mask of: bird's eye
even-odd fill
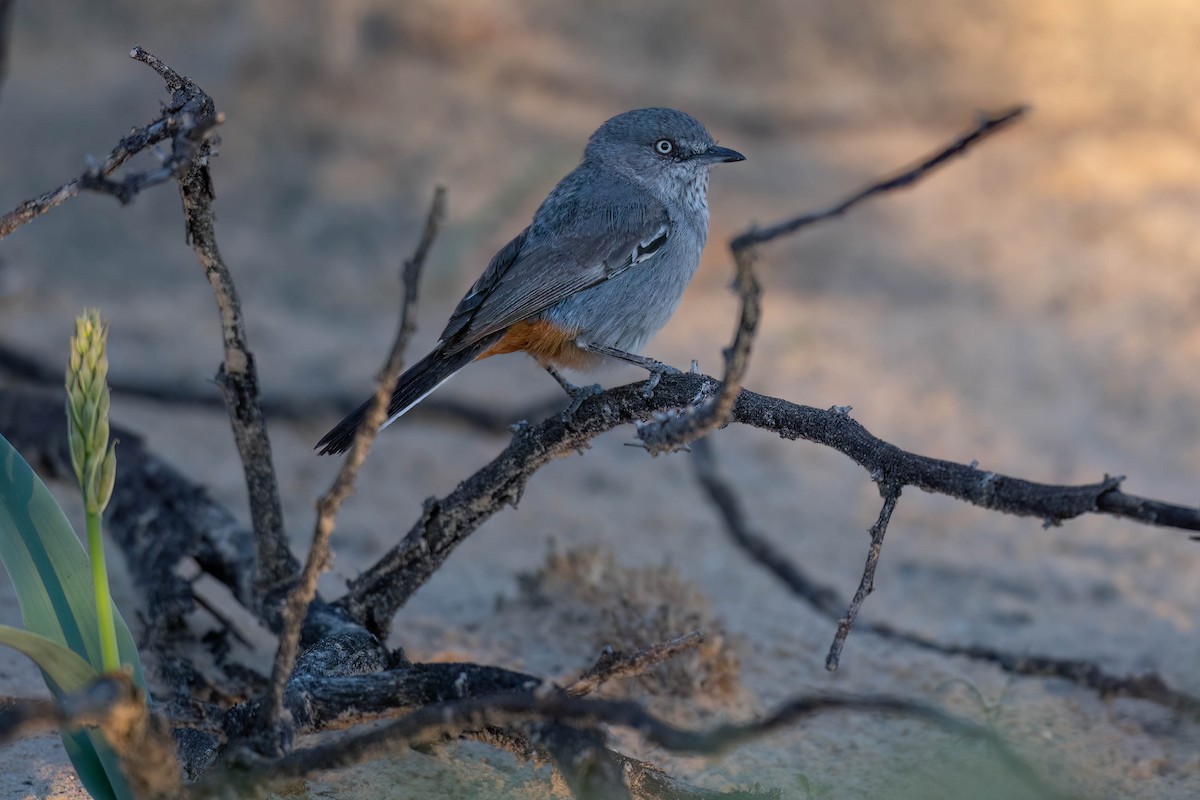
[[[675,147],[674,143],[670,140],[665,138],[659,140],[654,144],[654,148],[659,155],[669,155],[674,151]]]

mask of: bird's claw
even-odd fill
[[[648,399],[652,398],[655,390],[664,375],[675,375],[682,374],[677,368],[661,362],[656,362],[650,365],[645,365],[650,375],[642,388],[641,393],[644,399]]]
[[[585,401],[602,393],[603,389],[597,382],[587,386],[576,386],[572,385],[570,388],[564,387],[571,399],[571,403],[563,414],[566,416],[572,416]]]
[[[641,391],[642,398],[651,399],[654,393],[654,390],[660,382],[663,373],[658,371],[651,371],[649,377],[644,384]]]

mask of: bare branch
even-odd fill
[[[533,738],[544,742],[544,748],[550,755],[559,773],[577,800],[628,800],[632,796],[624,780],[623,765],[605,745],[605,737],[596,727],[578,727],[550,722],[532,725]]]
[[[673,777],[652,764],[611,750],[605,750],[603,756],[617,764],[630,794],[640,800],[780,800],[781,790],[713,790],[693,785]],[[464,732],[462,736],[508,751],[520,759],[539,765],[551,759],[546,747],[547,740],[555,737],[555,728],[566,727],[547,724],[536,727],[538,745],[534,744],[530,736],[513,727],[488,727],[478,730]]]
[[[120,141],[104,161],[90,168],[81,176],[39,196],[23,202],[14,210],[0,217],[0,240],[24,224],[78,195],[84,189],[112,195],[123,203],[128,203],[142,190],[181,176],[203,149],[205,157],[211,131],[224,120],[217,112],[210,97],[188,80],[179,76],[141,48],[134,48],[130,57],[148,64],[166,79],[173,98],[163,109],[162,116],[148,125],[134,130]],[[145,172],[131,174],[120,180],[109,180],[110,176],[133,156],[151,146],[166,140],[171,141],[171,153],[159,167]],[[4,20],[0,16],[0,28]]]
[[[1033,654],[1016,654],[978,645],[960,645],[938,642],[917,634],[901,631],[882,623],[859,624],[859,629],[920,648],[945,655],[960,656],[993,664],[1003,671],[1016,675],[1060,679],[1096,692],[1101,698],[1124,697],[1146,700],[1195,718],[1200,717],[1200,698],[1172,688],[1158,674],[1150,672],[1133,675],[1115,675],[1104,670],[1094,662],[1078,659],[1065,659]]]
[[[3,239],[19,227],[76,196],[79,192],[80,179],[75,179],[55,189],[38,196],[22,202],[12,211],[0,216],[0,239]]]
[[[377,634],[386,631],[396,610],[436,571],[457,545],[491,515],[519,499],[529,478],[542,466],[557,457],[581,450],[593,437],[623,424],[651,417],[656,412],[686,406],[698,395],[711,392],[716,380],[706,375],[682,373],[664,376],[650,399],[641,396],[640,383],[616,388],[584,401],[570,421],[553,417],[536,426],[522,426],[499,456],[444,497],[427,501],[423,513],[401,542],[350,584],[350,592],[336,603]],[[1120,480],[1109,477],[1099,483],[1076,486],[1059,486],[1035,483],[961,464],[909,453],[876,437],[842,410],[821,410],[742,390],[733,408],[733,421],[774,432],[787,439],[804,439],[841,451],[882,482],[950,496],[986,508],[1056,523],[1087,513],[1108,513],[1162,526],[1168,518],[1174,527],[1200,531],[1200,509],[1166,504],[1172,513],[1149,520],[1128,510],[1146,507],[1146,500],[1119,492]]]
[[[631,702],[568,697],[559,693],[498,695],[425,707],[391,723],[319,746],[294,752],[278,760],[237,773],[227,769],[215,771],[190,788],[192,798],[214,797],[229,784],[260,787],[366,761],[404,748],[468,730],[525,723],[553,722],[575,726],[615,725],[635,730],[648,742],[671,751],[698,754],[717,754],[797,723],[813,715],[835,710],[893,714],[922,719],[956,735],[986,741],[1001,762],[1043,797],[1062,796],[1042,782],[995,734],[984,728],[926,705],[887,696],[858,696],[836,695],[802,696],[789,701],[762,720],[745,724],[723,724],[706,731],[689,731],[667,724]]]
[[[1193,716],[1200,715],[1200,699],[1171,688],[1155,673],[1145,673],[1134,676],[1122,676],[1109,674],[1092,662],[1026,654],[1019,655],[988,647],[947,643],[881,623],[858,623],[859,630],[926,650],[990,663],[1011,674],[1062,679],[1096,692],[1102,697],[1122,696],[1148,700]],[[773,574],[794,594],[826,617],[839,622],[844,604],[836,590],[814,579],[759,534],[751,530],[742,505],[734,489],[718,472],[710,438],[703,438],[692,445],[692,461],[698,480],[721,515],[730,538],[753,560]]]
[[[698,630],[627,654],[606,648],[595,665],[563,690],[571,696],[584,696],[597,690],[605,683],[611,680],[641,675],[663,662],[697,647],[705,641],[705,635]]]
[[[235,595],[249,603],[253,536],[200,488],[146,450],[132,433],[116,432],[126,448],[106,526],[127,555],[138,586],[145,596],[149,641],[157,647],[166,641],[170,649],[178,646],[176,633],[191,602],[186,586],[174,573],[178,561],[189,557],[234,590]],[[1035,655],[1017,655],[975,645],[942,643],[879,623],[858,624],[858,628],[924,649],[986,661],[1014,674],[1059,677],[1107,696],[1144,698],[1192,714],[1200,713],[1200,701],[1169,687],[1157,675],[1121,676],[1108,674],[1094,664]],[[46,476],[70,476],[60,395],[0,389],[0,431]],[[364,658],[378,659],[378,641],[331,611],[318,619],[310,617],[314,658],[327,648],[331,656],[366,670]],[[293,710],[311,703],[323,719],[338,715],[337,702],[350,702],[358,688],[348,685],[325,698],[318,678],[330,673],[315,663],[297,684],[298,704],[287,703]],[[802,584],[813,588],[813,604],[831,619],[838,620],[843,604],[836,593],[808,577],[774,550],[770,551],[783,570],[798,573]],[[758,426],[794,429],[798,423],[774,412]],[[795,406],[796,412],[814,415],[804,425],[816,430],[826,427],[819,417],[834,414]],[[369,641],[371,653],[347,650],[351,642]],[[701,459],[710,443],[706,438],[694,444],[695,459]],[[1118,501],[1118,507],[1141,507],[1142,498]],[[693,375],[691,386],[675,393],[684,398],[700,384]],[[381,712],[392,707],[382,698],[369,704]],[[1002,503],[1013,488],[1007,484],[995,500]],[[861,443],[861,451],[871,452],[876,446],[870,440]],[[1194,527],[1196,511],[1174,507],[1189,515]],[[971,468],[952,464],[969,477]],[[953,480],[944,493],[957,491]],[[297,725],[305,730],[308,724],[297,717]],[[323,647],[324,637],[330,637],[331,648]],[[770,546],[758,536],[758,546]],[[752,395],[743,392],[742,403]]]
[[[129,55],[154,69],[166,83],[173,96],[160,119],[122,139],[104,163],[58,189],[27,202],[0,219],[0,237],[87,188],[114,195],[126,203],[140,190],[177,176],[183,201],[188,238],[213,288],[221,315],[226,357],[216,379],[225,397],[247,480],[251,515],[256,535],[258,576],[254,583],[261,596],[283,585],[297,571],[297,562],[288,549],[283,530],[282,512],[270,447],[261,410],[255,361],[247,346],[240,304],[231,276],[217,248],[212,212],[213,188],[208,166],[212,143],[208,135],[221,120],[210,97],[196,84],[138,46]],[[173,152],[159,168],[114,182],[107,177],[137,152],[170,138]]]
[[[388,400],[403,365],[403,354],[414,330],[419,278],[427,256],[445,215],[445,189],[439,186],[435,191],[427,217],[423,234],[414,255],[403,266],[403,291],[398,331],[388,356],[377,377],[376,388],[363,424],[357,430],[350,450],[333,483],[317,503],[317,518],[308,557],[296,585],[290,590],[282,612],[283,626],[273,667],[269,692],[262,723],[266,732],[278,726],[283,708],[284,691],[299,651],[301,627],[309,607],[316,593],[318,579],[330,560],[329,541],[336,524],[336,516],[342,504],[352,491],[358,473],[385,418]]]
[[[980,112],[974,127],[949,144],[912,166],[900,171],[892,177],[873,183],[832,206],[776,223],[765,228],[753,228],[737,236],[730,244],[735,252],[791,234],[802,228],[845,213],[858,204],[875,196],[911,186],[935,169],[955,157],[966,153],[972,146],[1009,126],[1029,112],[1028,106],[1020,105],[994,113]]]
[[[444,424],[465,426],[478,432],[496,435],[507,435],[513,419],[541,419],[562,411],[561,393],[555,393],[544,400],[510,410],[433,395],[408,412],[406,418],[434,421]],[[218,392],[207,391],[208,387],[196,389],[175,383],[110,374],[109,385],[113,394],[139,398],[163,404],[225,410],[225,401]],[[331,393],[284,397],[265,395],[260,400],[264,415],[273,421],[284,420],[308,422],[325,416],[344,413],[344,409],[360,401],[360,397],[347,392]],[[62,382],[61,370],[0,341],[0,371],[14,379],[56,389]]]
[[[298,564],[288,547],[283,527],[282,510],[269,440],[260,404],[256,363],[248,346],[240,301],[230,272],[223,260],[217,244],[212,205],[215,195],[208,163],[211,152],[211,141],[203,139],[179,179],[187,237],[212,287],[221,318],[225,358],[216,378],[225,398],[235,439],[243,465],[257,547],[257,591],[264,597],[290,581],[297,571]],[[212,110],[212,99],[191,80],[176,73],[151,54],[137,46],[130,55],[159,73],[175,96],[173,104],[196,106]]]
[[[259,589],[264,594],[289,579],[298,566],[287,547],[282,528],[282,513],[270,450],[258,398],[257,376],[253,358],[247,347],[240,306],[231,278],[217,248],[211,206],[213,191],[207,163],[211,150],[210,130],[222,121],[210,97],[192,81],[175,72],[142,48],[136,46],[129,55],[151,67],[164,79],[173,96],[160,119],[122,139],[102,164],[55,190],[28,201],[0,219],[0,238],[87,188],[111,194],[126,203],[138,190],[178,176],[187,224],[188,237],[214,289],[221,314],[225,345],[225,362],[217,377],[230,410],[235,436],[245,468],[258,549]],[[107,178],[137,152],[168,138],[172,143],[173,153],[160,168],[113,182]]]
[[[285,707],[292,713],[297,733],[309,733],[336,727],[345,727],[382,718],[395,717],[398,713],[422,706],[501,694],[530,693],[545,685],[542,678],[499,667],[465,663],[407,663],[387,669],[338,675],[328,668],[321,674],[314,668],[301,680],[290,680],[285,695]],[[253,737],[263,710],[261,702],[250,702],[243,705],[224,726],[231,738]],[[305,651],[297,667],[297,676],[311,651]]]
[[[755,561],[772,573],[796,595],[826,614],[836,616],[840,610],[841,601],[836,590],[813,579],[805,574],[764,538],[751,529],[738,496],[719,471],[711,438],[703,438],[693,443],[691,463],[698,481],[722,517],[726,530],[735,543]]]
[[[896,505],[901,493],[901,486],[890,483],[882,483],[879,488],[884,499],[877,521],[869,531],[871,540],[861,580],[844,616],[839,620],[836,634],[826,658],[826,670],[836,671],[845,641],[856,620],[862,604],[868,595],[874,591],[874,577],[881,553],[882,543]]]
[[[686,448],[689,443],[728,423],[735,399],[741,389],[760,315],[760,289],[752,270],[758,245],[798,230],[803,226],[844,213],[867,198],[914,184],[938,166],[966,151],[975,143],[1006,126],[1026,112],[1023,106],[994,115],[980,114],[975,128],[918,164],[864,189],[830,208],[780,223],[764,230],[752,230],[735,237],[729,246],[736,265],[735,288],[743,301],[733,345],[725,351],[726,364],[721,390],[715,397],[687,407],[658,414],[649,422],[638,425],[637,437],[652,455]]]
[[[58,701],[43,699],[13,699],[0,706],[0,745],[6,745],[15,740],[57,728],[68,729],[100,726],[118,706],[134,702],[134,694],[131,690],[132,684],[114,677],[102,677],[77,692]]]
[[[0,746],[17,738],[50,729],[75,730],[81,728],[98,728],[119,759],[122,772],[134,796],[148,800],[165,800],[178,797],[180,792],[180,773],[172,742],[162,719],[151,714],[145,698],[124,672],[102,675],[83,688],[54,702],[39,700],[18,702],[0,711]]]

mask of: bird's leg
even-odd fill
[[[543,367],[559,384],[567,394],[571,397],[572,401],[565,414],[569,416],[573,414],[584,401],[603,392],[599,383],[581,387],[574,384],[568,380],[550,364],[542,363]]]
[[[641,367],[649,372],[650,376],[642,390],[643,397],[648,398],[653,397],[653,391],[664,375],[681,373],[678,369],[659,361],[643,356],[606,346],[592,343],[577,343],[582,349],[607,356]]]

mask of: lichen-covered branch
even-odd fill
[[[460,484],[451,494],[427,501],[419,518],[397,545],[351,583],[349,593],[335,603],[376,633],[386,631],[395,612],[441,565],[456,546],[489,517],[520,498],[530,477],[550,460],[581,450],[592,438],[621,425],[651,418],[654,413],[685,406],[698,396],[711,395],[720,382],[700,373],[665,374],[650,399],[641,395],[640,384],[614,388],[583,402],[571,418],[553,417],[537,425],[520,427],[504,450],[493,461]],[[1200,531],[1200,508],[1151,501],[1120,492],[1120,479],[1109,477],[1090,485],[1062,486],[1036,483],[962,464],[910,453],[874,436],[842,409],[821,410],[742,389],[734,405],[731,421],[774,432],[785,439],[804,439],[838,450],[863,467],[878,482],[947,495],[987,509],[1036,518],[1054,524],[1088,513],[1107,513],[1154,525]],[[1150,516],[1142,512],[1149,503],[1167,511]]]

